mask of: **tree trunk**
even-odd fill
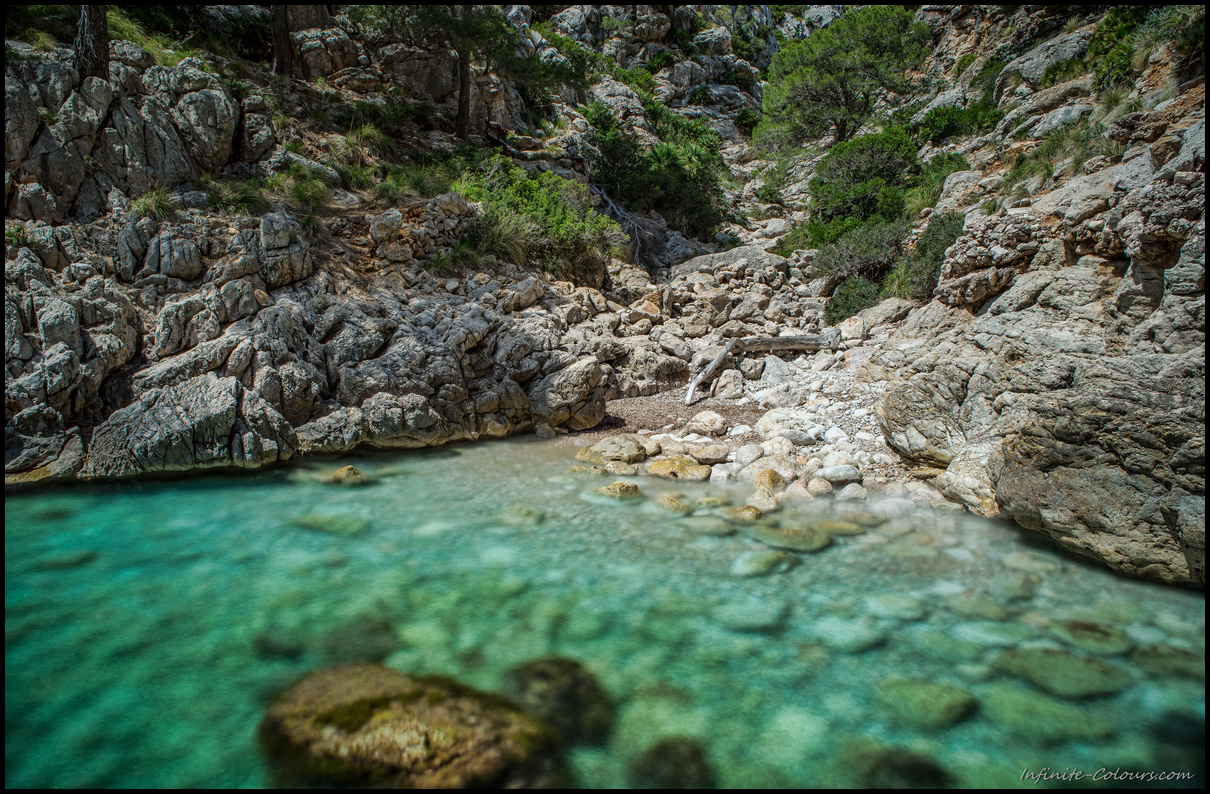
[[[81,80],[90,76],[108,80],[109,76],[109,37],[107,25],[107,5],[81,5],[73,64]]]
[[[293,47],[290,35],[288,16],[288,7],[284,5],[270,5],[271,21],[271,34],[273,58],[272,70],[274,74],[290,76],[293,66]]]
[[[459,93],[455,135],[462,140],[469,138],[471,73],[470,69],[471,53],[466,49],[456,50],[458,61],[458,71]]]
[[[836,351],[840,341],[840,330],[834,329],[818,335],[779,337],[754,337],[732,338],[723,349],[689,385],[685,405],[691,404],[696,388],[718,368],[727,355],[733,352],[745,352],[783,350],[817,351],[826,348]]]

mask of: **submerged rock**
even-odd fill
[[[1080,651],[1103,656],[1111,656],[1123,654],[1133,648],[1134,642],[1122,631],[1112,626],[1082,620],[1067,620],[1055,624],[1050,628],[1054,634],[1067,644]]]
[[[1130,674],[1123,669],[1097,659],[1082,656],[1063,650],[1048,648],[1015,648],[1003,652],[993,661],[993,665],[998,669],[1026,679],[1047,692],[1067,698],[1082,698],[1116,693],[1126,688],[1130,682]]]
[[[1138,649],[1132,656],[1132,661],[1147,671],[1160,675],[1185,677],[1200,680],[1205,680],[1205,661],[1204,656],[1189,651],[1167,646],[1150,645]]]
[[[504,692],[528,713],[546,722],[559,731],[568,743],[604,741],[612,727],[615,709],[612,700],[590,671],[576,660],[558,657],[550,657],[531,661],[511,669],[504,675]]]
[[[783,551],[765,550],[746,552],[737,557],[731,568],[731,574],[742,577],[754,577],[786,572],[799,564],[800,560],[799,556]]]
[[[562,784],[560,747],[556,732],[503,699],[445,679],[412,677],[377,664],[364,663],[325,668],[312,672],[270,705],[261,724],[260,735],[281,784],[302,786],[365,785],[400,788],[549,787]]]
[[[716,776],[705,749],[698,740],[685,737],[670,737],[661,740],[649,748],[627,771],[631,785],[637,788],[666,789],[703,789],[716,787]]]
[[[757,524],[745,528],[744,532],[750,538],[771,547],[800,552],[815,552],[827,547],[832,540],[827,533],[808,529],[778,528]]]
[[[618,481],[596,491],[606,496],[618,499],[629,499],[641,497],[642,493],[638,486],[633,483],[624,481]]]
[[[847,766],[855,772],[859,786],[875,789],[894,789],[913,788],[938,789],[951,787],[955,782],[951,774],[930,757],[901,748],[884,746],[865,740],[860,740],[847,748],[843,756]]]
[[[982,711],[992,722],[1010,733],[1032,741],[1046,744],[1103,738],[1114,733],[1113,726],[1098,714],[1037,692],[1006,685],[995,685],[981,697]]]
[[[356,467],[352,465],[347,465],[333,472],[330,476],[331,481],[339,485],[352,486],[362,485],[371,483],[372,479],[366,475]]]
[[[318,514],[308,514],[291,519],[290,523],[295,526],[314,531],[336,535],[351,536],[360,535],[369,531],[371,525],[369,520],[345,516],[334,516]]]
[[[897,724],[913,729],[934,730],[950,726],[968,717],[976,708],[976,701],[969,693],[958,687],[921,680],[892,680],[882,681],[875,689],[875,698]]]
[[[864,534],[865,530],[857,524],[849,521],[842,521],[832,520],[830,521],[817,521],[811,522],[806,526],[811,530],[826,533],[830,535],[852,536]]]

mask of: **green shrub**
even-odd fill
[[[936,287],[946,251],[961,236],[966,218],[962,213],[950,212],[933,216],[913,251],[901,257],[883,282],[882,297],[897,297],[925,301],[930,300]]]
[[[599,271],[605,265],[610,233],[619,230],[615,222],[594,212],[588,188],[547,171],[533,178],[504,155],[495,154],[480,162],[469,164],[453,187],[469,200],[483,202],[484,210],[479,227],[466,240],[484,256],[490,254],[502,260],[517,263],[531,261],[546,270],[579,281],[577,274]]]
[[[426,162],[387,167],[385,178],[375,186],[375,191],[379,197],[391,201],[414,197],[427,198],[449,192],[459,172],[459,165],[452,162]]]
[[[644,101],[650,101],[653,96],[655,89],[654,77],[652,73],[642,68],[629,69],[617,68],[613,71],[613,78],[629,87]]]
[[[1090,70],[1085,58],[1071,58],[1049,65],[1044,73],[1040,87],[1047,88],[1075,78]]]
[[[663,215],[671,227],[692,237],[710,234],[722,219],[720,178],[727,170],[719,152],[719,137],[703,122],[682,118],[655,101],[644,104],[647,118],[661,143],[642,153],[633,138],[623,133],[612,113],[600,103],[595,102],[585,107],[585,115],[594,128],[593,144],[601,155],[593,165],[593,180],[625,209],[635,212],[657,211]]]
[[[707,85],[699,85],[690,92],[688,99],[689,104],[694,105],[706,105],[711,104],[714,96],[713,90]]]
[[[297,208],[311,214],[329,207],[332,201],[331,191],[321,180],[310,175],[293,177],[284,195],[288,202]]]
[[[757,189],[756,193],[758,200],[766,204],[783,204],[784,198],[778,188],[768,183],[764,183]]]
[[[670,51],[662,51],[653,56],[644,67],[652,74],[656,74],[663,69],[676,64],[678,59]]]
[[[358,100],[354,102],[351,111],[345,110],[333,117],[333,122],[352,133],[369,127],[389,137],[405,135],[414,124],[424,129],[433,129],[433,119],[435,115],[435,107],[429,102],[423,101],[417,102],[409,101],[399,89],[392,89],[384,100],[376,102]]]
[[[737,114],[733,120],[737,128],[751,135],[754,130],[761,120],[761,115],[758,111],[751,109],[744,109]]]
[[[973,134],[994,128],[1004,116],[1004,112],[997,108],[994,98],[994,87],[996,79],[1005,66],[1003,61],[992,59],[985,63],[976,76],[971,80],[970,87],[972,91],[983,90],[979,99],[964,109],[951,106],[934,108],[929,111],[916,128],[916,133],[920,140],[939,145],[952,136]]]
[[[110,39],[124,39],[134,43],[151,54],[158,65],[171,67],[178,64],[187,57],[198,57],[202,54],[197,50],[172,40],[161,32],[149,32],[142,22],[132,16],[124,7],[108,6],[106,12]]]
[[[210,208],[222,213],[255,216],[262,216],[272,208],[271,203],[253,179],[239,182],[223,182],[210,180],[198,186],[207,194],[207,204]]]
[[[812,266],[818,272],[850,278],[858,275],[871,280],[879,280],[900,256],[902,242],[909,228],[908,224],[900,221],[888,222],[873,221],[857,227],[845,234],[835,242],[824,245],[819,249]]]
[[[972,51],[965,54],[956,62],[954,73],[955,77],[962,75],[966,70],[977,58],[976,53]]]
[[[132,202],[130,208],[131,214],[136,217],[149,217],[156,221],[160,221],[175,217],[181,208],[180,198],[166,189],[152,189]]]
[[[891,128],[881,133],[864,136],[837,144],[816,166],[816,177],[811,180],[808,188],[812,198],[812,216],[807,225],[808,240],[814,247],[836,241],[844,234],[874,216],[889,221],[898,219],[904,208],[904,189],[918,172],[917,147],[903,129]]]
[[[396,157],[397,151],[394,140],[372,124],[366,124],[348,133],[344,139],[344,149],[350,162],[362,166],[371,157],[379,160],[390,161]]]
[[[879,287],[865,278],[856,277],[845,280],[836,290],[826,304],[824,313],[827,323],[834,326],[863,310],[879,303]]]
[[[5,238],[7,243],[12,246],[23,247],[28,245],[28,237],[25,223],[17,222],[5,230]]]

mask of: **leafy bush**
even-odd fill
[[[508,158],[497,154],[466,170],[453,187],[471,201],[483,201],[484,211],[480,226],[467,239],[484,253],[516,263],[532,260],[548,271],[570,276],[604,267],[610,233],[617,230],[616,223],[594,211],[588,189],[580,183],[563,179],[548,171],[532,178]]]
[[[5,238],[7,243],[14,246],[21,247],[28,245],[28,237],[25,223],[17,222],[5,230]]]
[[[737,114],[733,120],[737,128],[749,134],[751,134],[761,120],[761,115],[758,111],[751,109],[744,109]]]
[[[656,74],[663,69],[677,63],[677,59],[670,51],[662,51],[653,56],[644,67],[652,74]]]
[[[381,160],[389,161],[394,159],[397,153],[395,141],[372,124],[366,124],[347,134],[344,140],[344,148],[349,161],[357,165],[364,165],[371,157]]]
[[[560,35],[554,29],[553,25],[547,19],[535,25],[534,29],[542,35],[566,60],[569,66],[569,82],[575,87],[586,86],[593,82],[597,74],[607,68],[608,60],[604,56],[584,47],[574,40]],[[545,6],[534,6],[535,10]]]
[[[181,203],[179,197],[173,194],[164,188],[151,190],[131,202],[130,213],[136,217],[149,217],[156,221],[160,221],[174,217],[181,210]]]
[[[955,77],[962,75],[966,70],[977,58],[976,53],[972,51],[965,54],[956,62],[954,73]]]
[[[845,280],[835,291],[825,306],[825,319],[829,325],[836,325],[863,310],[879,303],[879,287],[865,278],[856,277]]]
[[[930,300],[937,284],[945,251],[961,236],[966,218],[962,213],[949,212],[933,216],[913,251],[901,257],[884,281],[882,287],[882,297],[897,297],[922,301]]]
[[[726,168],[719,151],[720,142],[717,135],[703,122],[682,118],[653,100],[644,105],[648,120],[661,143],[642,153],[635,140],[622,132],[612,113],[602,103],[592,103],[585,108],[585,115],[594,128],[593,142],[600,155],[593,167],[593,180],[616,201],[628,210],[636,212],[657,211],[663,215],[671,227],[693,237],[709,234],[722,219],[719,181]]]
[[[644,101],[650,101],[654,94],[655,88],[655,82],[652,73],[642,68],[628,69],[618,68],[613,71],[613,77],[620,82],[631,88]]]
[[[110,37],[114,39],[124,39],[134,43],[150,53],[158,65],[174,67],[187,57],[195,57],[201,55],[198,51],[172,40],[161,32],[149,32],[145,26],[131,15],[126,9],[115,6],[107,6],[107,21]]]
[[[1135,6],[1118,6],[1109,11],[1097,26],[1088,44],[1087,60],[1095,66],[1094,88],[1098,90],[1114,86],[1130,86],[1134,83],[1132,34],[1147,16],[1146,8]]]
[[[835,242],[824,245],[819,249],[812,266],[817,271],[849,278],[859,276],[878,281],[900,256],[902,241],[908,231],[909,225],[901,221],[889,222],[874,221],[860,226],[848,232]]]
[[[357,100],[353,104],[352,111],[345,111],[334,116],[332,121],[352,133],[367,128],[371,128],[388,136],[399,136],[407,133],[413,124],[425,129],[433,129],[432,121],[435,115],[435,109],[431,102],[412,102],[405,99],[397,89],[393,89],[383,101],[375,102]]]
[[[768,183],[764,183],[757,189],[756,193],[758,200],[767,204],[783,204],[784,198],[778,188]]]
[[[971,89],[976,90],[982,89],[983,93],[977,101],[965,108],[959,108],[951,106],[934,108],[928,111],[915,130],[920,140],[937,145],[955,135],[967,135],[993,128],[1003,117],[1004,113],[996,107],[994,99],[994,86],[996,78],[1005,66],[1004,61],[988,60],[971,82]]]
[[[808,241],[814,246],[833,242],[868,219],[875,217],[890,221],[898,218],[904,207],[904,189],[919,170],[916,146],[903,129],[891,128],[881,133],[865,136],[837,144],[818,164],[809,188],[812,199],[812,217],[808,224]]]

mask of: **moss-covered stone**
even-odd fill
[[[827,533],[831,535],[838,535],[851,536],[864,534],[865,531],[863,527],[853,522],[849,521],[829,520],[831,521],[813,521],[808,524],[808,528],[815,531]]]
[[[747,523],[757,521],[763,518],[764,514],[759,508],[749,505],[745,505],[729,510],[728,515],[734,520],[743,523]]]
[[[703,497],[696,500],[694,504],[699,507],[704,508],[712,508],[723,507],[731,504],[731,500],[721,497]]]
[[[356,486],[369,484],[373,482],[373,478],[365,474],[355,466],[348,465],[336,470],[330,475],[331,481],[337,484],[347,486]]]
[[[504,676],[504,692],[528,713],[544,721],[559,731],[567,742],[600,742],[606,738],[613,724],[615,710],[611,698],[590,671],[578,661],[560,657],[550,657],[525,663],[509,670]]]
[[[742,577],[750,577],[763,576],[787,571],[798,565],[801,561],[798,556],[784,551],[766,550],[746,552],[740,555],[734,562],[731,569],[732,574]]]
[[[1011,734],[1043,744],[1053,744],[1071,740],[1091,740],[1104,738],[1114,733],[1113,724],[1091,710],[1057,700],[1040,693],[1006,685],[995,685],[980,696],[981,712],[997,725]]]
[[[1205,680],[1205,661],[1204,656],[1189,651],[1168,646],[1149,645],[1140,648],[1132,655],[1132,662],[1145,670],[1162,676],[1176,676],[1200,680]]]
[[[754,540],[775,548],[807,553],[819,551],[831,544],[831,536],[827,533],[810,530],[776,527],[758,524],[753,524],[744,528],[745,535]]]
[[[653,461],[647,468],[647,473],[652,476],[691,481],[702,481],[709,478],[711,471],[711,466],[699,464],[690,457],[682,455],[676,455]]]
[[[1104,656],[1122,655],[1134,647],[1133,641],[1120,629],[1101,623],[1079,620],[1066,620],[1051,625],[1051,631],[1061,640],[1076,649],[1087,653]]]
[[[641,497],[642,493],[638,486],[634,483],[623,481],[618,481],[598,490],[598,493],[618,499],[631,499]]]
[[[955,782],[953,776],[936,761],[925,755],[909,751],[904,748],[886,746],[863,739],[852,742],[845,748],[841,762],[856,779],[852,782],[857,786],[875,789],[914,789],[919,788],[938,789],[951,787]]]
[[[279,784],[290,786],[370,785],[390,788],[549,787],[565,784],[559,738],[553,729],[521,711],[504,699],[466,687],[448,679],[412,677],[380,665],[364,663],[325,668],[309,674],[269,706],[260,728],[262,744],[269,756]]]
[[[1131,680],[1126,670],[1097,659],[1078,655],[1065,650],[1049,648],[1015,648],[1000,653],[993,661],[993,667],[1025,679],[1042,689],[1058,696],[1070,698],[1082,698],[1116,693],[1126,688]]]
[[[680,499],[672,496],[663,496],[656,500],[656,504],[663,509],[671,513],[678,515],[687,515],[692,512],[692,508]]]
[[[905,727],[920,730],[936,730],[950,726],[968,717],[976,708],[976,700],[967,691],[955,686],[920,680],[889,679],[882,682],[875,688],[875,698],[886,711],[894,722]]]
[[[370,531],[371,523],[365,519],[346,516],[336,516],[317,514],[308,514],[294,518],[289,522],[295,526],[314,531],[337,535],[348,536],[360,535]]]
[[[869,512],[858,512],[845,515],[848,521],[867,528],[872,528],[880,526],[888,521],[888,517]]]
[[[717,516],[696,516],[689,518],[679,525],[684,528],[697,534],[718,537],[730,536],[736,533],[736,528]]]
[[[631,785],[637,788],[676,789],[699,789],[714,788],[716,779],[715,772],[705,749],[697,739],[683,737],[670,737],[658,741],[630,766],[628,773]]]

